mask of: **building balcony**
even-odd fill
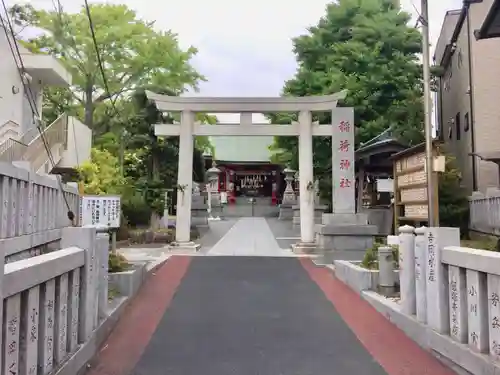
[[[27,73],[36,81],[41,81],[44,86],[52,86],[65,87],[71,85],[72,81],[72,76],[62,65],[59,61],[50,55],[38,54],[34,54],[29,52],[21,53],[26,73]]]

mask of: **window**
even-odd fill
[[[470,126],[469,119],[469,113],[467,112],[464,116],[464,132],[467,132],[468,131]]]
[[[455,123],[456,135],[456,139],[459,140],[461,139],[461,119],[460,112],[458,112],[455,117]]]

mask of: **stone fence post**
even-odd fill
[[[415,254],[415,271],[416,293],[416,312],[417,320],[425,324],[427,321],[427,298],[426,294],[427,276],[426,249],[426,238],[425,236],[427,228],[425,226],[415,229],[415,235],[416,233],[414,250]]]
[[[460,233],[458,228],[436,227],[427,228],[426,239],[426,251],[427,281],[426,286],[427,302],[427,323],[429,327],[442,334],[448,334],[450,329],[449,319],[448,270],[446,266],[441,263],[441,253],[443,248],[447,246],[460,246]]]
[[[3,290],[2,286],[4,285],[3,282],[4,275],[5,255],[5,246],[3,245],[1,246],[0,247],[0,322],[4,323],[3,314],[3,309],[4,303]],[[4,350],[3,341],[3,335],[4,334],[0,335],[0,348],[2,351],[2,355]],[[0,356],[0,369],[3,369],[3,363],[2,356]]]
[[[415,270],[414,238],[414,232],[415,228],[408,225],[406,225],[399,228],[399,239],[400,243],[399,248],[399,268],[400,286],[401,304],[403,312],[409,315],[415,314],[416,310]]]
[[[99,270],[98,293],[98,310],[97,323],[108,316],[108,269],[109,247],[109,238],[108,227],[103,228],[98,228],[96,247],[96,254],[99,260]]]
[[[78,332],[79,336],[79,343],[83,343],[87,341],[96,327],[97,303],[98,271],[98,261],[96,255],[96,238],[97,236],[95,227],[64,227],[62,231],[61,247],[64,248],[75,246],[85,250],[85,261],[81,278],[81,290],[79,314],[80,324]]]

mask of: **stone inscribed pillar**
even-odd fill
[[[475,270],[467,269],[466,272],[466,283],[468,288],[467,292],[468,314],[468,328],[469,332],[468,343],[471,348],[478,352],[485,353],[488,349],[489,339],[488,335],[489,331],[488,322],[488,300],[487,289],[486,274]]]
[[[332,182],[333,214],[355,214],[355,189],[354,132],[354,113],[353,108],[336,108],[332,113],[332,126],[333,130],[332,139]]]
[[[415,230],[416,237],[415,238],[414,252],[415,258],[415,279],[416,301],[416,312],[417,320],[422,323],[427,323],[427,307],[426,290],[427,280],[426,276],[427,272],[426,257],[426,227],[420,227]],[[398,243],[399,245],[399,238]]]
[[[426,239],[427,280],[427,318],[428,326],[440,333],[449,333],[450,326],[449,317],[449,304],[448,275],[447,270],[443,265],[441,261],[441,252],[444,247],[449,246],[460,246],[460,234],[458,228],[437,227],[427,228]]]
[[[450,336],[457,341],[461,343],[467,343],[468,324],[467,301],[467,289],[466,284],[465,269],[450,265],[449,266],[448,272],[449,276],[449,294],[450,316]]]
[[[487,288],[489,307],[489,343],[490,353],[496,360],[500,360],[500,295],[499,297],[500,289],[500,276],[491,274],[487,274]]]

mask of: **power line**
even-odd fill
[[[45,136],[44,131],[40,126],[41,122],[40,114],[37,108],[33,93],[30,86],[25,81],[25,77],[24,72],[26,71],[19,48],[14,30],[8,13],[8,9],[6,5],[5,0],[1,0],[4,12],[5,12],[5,21],[0,15],[0,21],[5,33],[8,44],[15,63],[29,104],[31,109],[35,125],[39,132],[41,139],[50,162],[54,168],[56,164]],[[75,215],[71,209],[69,202],[65,194],[62,182],[59,176],[55,176],[63,199],[68,210],[67,215],[69,220],[73,221]],[[10,32],[11,35],[7,34]]]
[[[112,99],[108,84],[106,75],[104,70],[103,61],[102,61],[99,49],[95,32],[94,24],[93,23],[89,3],[88,5],[88,0],[84,0],[86,12],[89,23],[92,38],[95,49],[98,64],[102,77],[105,90],[110,100],[111,105],[116,115],[120,114],[119,113],[115,105],[115,100]]]

